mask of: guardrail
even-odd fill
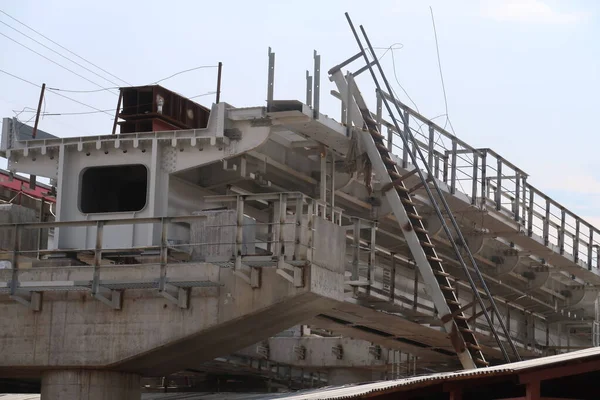
[[[432,121],[385,92],[387,100],[396,101],[403,110],[406,122],[402,130],[410,129],[415,137],[417,144],[425,156],[435,178],[447,184],[451,193],[455,194],[459,191],[468,196],[470,203],[481,208],[492,207],[521,225],[528,236],[537,236],[548,247],[562,255],[570,256],[575,263],[583,263],[588,270],[600,268],[600,230],[527,182],[528,174],[489,148],[478,149],[471,146]],[[408,168],[409,152],[416,152],[414,142],[409,148],[405,147],[395,127],[382,116],[382,101],[378,95],[376,110],[372,115],[382,133],[386,135],[385,143],[389,150],[400,157],[404,168]],[[341,100],[339,93],[332,91],[332,95]],[[345,110],[342,104],[342,121]]]

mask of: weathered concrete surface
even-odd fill
[[[42,377],[41,396],[41,400],[124,400],[139,399],[141,396],[141,391],[140,376],[135,374],[113,372],[107,371],[83,370],[51,370],[43,373]]]
[[[332,386],[336,386],[350,384],[368,382],[376,381],[382,379],[382,374],[380,373],[368,370],[356,369],[336,368],[328,371],[328,384]]]
[[[93,299],[85,292],[44,292],[42,311],[33,312],[9,299],[7,295],[0,295],[0,313],[3,317],[0,327],[0,376],[38,375],[41,371],[51,368],[107,368],[150,376],[167,374],[241,349],[309,319],[332,306],[332,300],[343,300],[343,274],[313,264],[304,268],[304,287],[297,288],[277,274],[274,269],[263,268],[261,288],[253,289],[229,269],[203,263],[169,265],[167,277],[172,280],[189,280],[218,282],[223,286],[216,288],[193,288],[190,298],[190,308],[180,309],[151,290],[125,290],[124,295],[123,310],[116,311]],[[44,281],[91,280],[92,267],[61,267],[56,268],[34,268],[20,271],[20,281]],[[102,268],[101,280],[156,279],[159,275],[159,266],[112,266]],[[0,281],[10,281],[10,270],[0,270]]]

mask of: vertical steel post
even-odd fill
[[[334,217],[335,199],[335,154],[332,150],[331,155],[331,164],[330,187],[330,196],[331,216],[331,223],[335,223]]]
[[[375,222],[372,222],[371,229],[370,227],[369,260],[368,265],[367,278],[369,286],[368,285],[367,293],[370,294],[371,292],[371,286],[374,281],[374,274],[376,251],[376,233],[377,227]]]
[[[279,243],[278,264],[278,268],[282,269],[284,265],[286,247],[285,244],[285,230],[287,211],[287,194],[283,193],[284,194],[280,194],[279,223]]]
[[[484,148],[482,151],[481,175],[481,204],[482,208],[484,208],[486,204],[487,200],[487,177],[486,173],[487,165],[487,152]]]
[[[233,254],[235,262],[234,265],[234,270],[240,271],[242,267],[243,238],[244,211],[244,199],[242,195],[238,195],[236,199],[236,228],[235,243],[234,254]]]
[[[268,76],[267,104],[267,110],[270,110],[271,104],[273,100],[274,96],[274,81],[275,59],[275,53],[272,52],[270,46],[268,52],[269,57]]]
[[[306,104],[310,107],[312,107],[312,91],[313,79],[308,70],[306,70]],[[341,122],[344,122],[343,118]]]
[[[393,151],[393,131],[391,127],[388,127],[387,130],[387,139],[388,137],[387,143],[388,141],[387,146],[388,150],[391,154]]]
[[[430,168],[433,168],[434,150],[434,129],[432,125],[430,123],[429,127],[429,131],[428,150],[428,163]],[[429,177],[432,178],[434,177]]]
[[[406,169],[408,162],[408,141],[403,142],[402,161],[402,167]],[[398,132],[401,134],[405,135],[406,139],[407,138],[409,137],[408,133],[410,129],[409,123],[410,123],[408,116],[408,114],[405,109],[404,111],[405,113],[405,117],[403,123],[403,128],[404,132]]]
[[[457,144],[456,140],[452,140],[452,148],[451,169],[451,194],[455,194],[456,193],[456,189],[457,167]]]
[[[43,228],[39,228],[38,230],[37,243],[37,253],[36,257],[39,261],[40,257],[40,252],[42,244]],[[39,222],[44,222],[44,215],[45,201],[45,197],[43,196],[42,195],[41,200]]]
[[[496,209],[497,211],[501,210],[502,206],[502,162],[500,158],[498,158],[497,161],[497,169],[496,186],[497,186],[495,195]]]
[[[559,239],[559,245],[560,255],[564,254],[565,238],[565,233],[566,215],[566,211],[563,207],[563,209],[561,209],[561,222],[560,231],[558,235]]]
[[[377,128],[378,132],[382,132],[382,100],[380,92],[376,92],[376,120]],[[388,148],[391,148],[391,144],[389,142],[389,135],[388,137]]]
[[[220,101],[221,89],[222,69],[222,62],[219,62],[218,65],[217,85],[216,94],[216,101],[214,101],[218,104]]]
[[[580,232],[580,222],[579,218],[576,218],[576,225],[575,236],[573,240],[573,253],[574,261],[578,263],[579,257],[579,252]]]
[[[123,93],[121,89],[119,89],[119,93],[117,105],[115,112],[114,121],[113,119],[112,135],[115,135],[118,122],[119,114],[122,102]]]
[[[549,198],[546,198],[546,205],[545,216],[543,222],[543,235],[544,243],[547,247],[549,244],[549,232],[550,218],[551,214],[550,213],[551,203]]]
[[[19,278],[18,274],[19,268],[19,258],[21,238],[21,225],[15,223],[14,228],[13,247],[12,251],[11,264],[12,271],[11,275],[10,290],[10,295],[15,297],[19,283]]]
[[[327,189],[327,149],[324,147],[322,147],[320,155],[320,200],[326,204],[327,202],[327,195],[326,197]]]
[[[391,272],[390,293],[390,301],[393,302],[395,301],[395,291],[396,271],[396,266],[395,253],[390,253],[391,257]]]
[[[474,152],[473,153],[473,164],[472,181],[472,185],[471,204],[475,206],[477,203],[477,196],[478,180],[477,182],[478,176],[478,161],[479,157],[477,156],[479,155]]]
[[[41,89],[36,116],[34,125],[32,133],[32,139],[36,139],[36,137],[39,121],[42,105],[44,97],[45,89],[46,85],[43,82]]]
[[[294,254],[293,259],[296,260],[300,259],[302,245],[303,217],[304,195],[300,194],[296,200],[295,213],[295,243]]]
[[[353,281],[357,281],[359,278],[360,249],[360,236],[361,222],[359,218],[356,218],[354,222],[353,243],[353,252],[351,278]]]
[[[534,201],[535,191],[530,188],[529,193],[529,200],[528,213],[527,228],[528,236],[532,237],[533,233],[533,229]]]
[[[319,114],[320,102],[320,55],[318,55],[316,50],[314,50],[314,83],[313,81],[314,87],[313,91],[314,99],[313,103],[314,105],[314,118],[318,118]]]
[[[588,270],[591,270],[592,266],[593,250],[593,244],[594,228],[590,224],[589,229],[589,233],[587,251],[587,264]]]
[[[414,273],[413,294],[413,311],[417,311],[418,305],[418,292],[419,282],[418,283],[419,274],[418,269],[415,265],[414,269]]]
[[[515,191],[515,197],[513,209],[514,217],[515,221],[519,222],[520,218],[520,184],[521,176],[519,172],[516,172]]]

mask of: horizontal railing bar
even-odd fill
[[[42,222],[33,222],[4,224],[0,224],[0,229],[11,228],[18,226],[28,229],[39,229],[49,228],[72,227],[95,226],[99,223],[103,223],[104,226],[119,225],[136,224],[157,223],[163,223],[161,222],[174,223],[185,222],[189,220],[197,220],[206,218],[206,215],[186,215],[188,216],[166,217],[154,217],[134,218],[112,219],[104,219],[77,221],[64,221]]]

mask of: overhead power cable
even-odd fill
[[[54,53],[67,60],[84,69],[89,72],[110,83],[118,86],[119,84],[105,77],[77,62],[67,57],[32,37],[28,35],[6,23],[0,20],[0,23],[19,33],[24,36]]]
[[[57,92],[51,91],[48,92],[61,97],[62,97],[71,101],[92,109],[98,112],[103,112],[112,117],[114,116],[114,115],[99,109],[93,106],[84,103],[75,99],[69,97]],[[15,75],[4,70],[0,69],[0,73],[1,72],[16,79],[29,84],[38,88],[41,88],[41,86],[30,81]]]
[[[200,69],[211,68],[216,68],[219,66],[217,65],[203,65],[205,66],[200,66],[185,70],[178,72],[167,77],[159,80],[155,82],[153,82],[153,84],[157,84],[158,83],[169,79],[181,74],[189,72]]]
[[[36,30],[2,10],[0,12],[16,22],[22,25],[50,42],[71,54],[96,68],[114,78],[130,86],[134,86],[132,84],[107,71],[83,57],[82,57],[65,47]]]
[[[32,52],[47,60],[65,70],[91,83],[101,88],[105,89],[103,86],[74,71],[57,62],[25,45],[11,37],[1,32],[0,31],[0,35],[27,49]]]

